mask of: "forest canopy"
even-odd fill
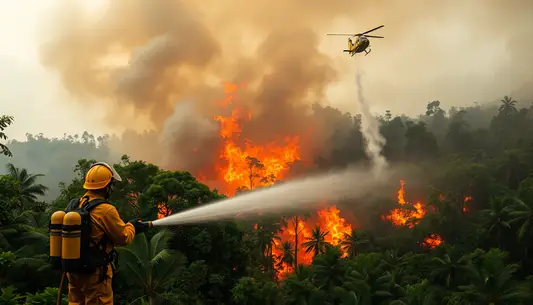
[[[251,221],[238,220],[157,229],[138,235],[132,244],[119,250],[121,263],[113,283],[116,304],[295,304],[389,304],[447,304],[531,304],[533,300],[533,257],[531,249],[533,236],[533,132],[533,106],[519,104],[506,95],[496,107],[471,106],[443,111],[440,101],[431,101],[419,117],[396,116],[388,111],[379,118],[381,135],[387,140],[382,153],[392,165],[403,165],[421,176],[415,183],[406,178],[400,182],[398,192],[361,209],[327,209],[327,221],[320,214],[284,215]],[[99,159],[112,163],[123,178],[111,198],[124,220],[136,217],[155,219],[223,198],[228,195],[205,183],[191,172],[164,167],[152,160],[138,160],[131,151],[115,152],[108,145],[117,138],[84,134],[51,139],[41,135],[28,135],[27,141],[8,141],[0,147],[3,173],[0,177],[0,304],[54,304],[61,275],[48,264],[48,223],[51,213],[64,208],[70,199],[83,194],[82,180],[90,165]],[[338,126],[321,154],[313,156],[311,172],[367,162],[360,127],[360,116],[343,113],[335,108],[317,106],[314,111],[325,113]],[[14,117],[1,116],[0,121],[0,140],[7,140]],[[250,171],[260,167],[265,160],[249,158]],[[329,226],[335,217],[344,219],[342,226]],[[249,184],[239,186],[239,192],[254,188],[251,177]],[[280,182],[260,176],[272,185]],[[151,268],[155,257],[158,268]],[[147,247],[158,251],[146,252]]]

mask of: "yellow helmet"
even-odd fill
[[[83,188],[87,190],[93,190],[102,189],[106,187],[110,183],[114,180],[118,181],[122,181],[120,175],[116,172],[114,168],[108,164],[104,162],[97,162],[92,165],[88,171],[85,176],[85,182]]]

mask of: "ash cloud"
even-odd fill
[[[325,124],[326,119],[310,115],[312,103],[333,104],[353,111],[353,73],[357,64],[364,65],[367,83],[363,84],[372,106],[398,112],[419,113],[429,100],[440,99],[446,105],[484,100],[496,100],[533,79],[532,39],[533,17],[533,2],[516,0],[502,1],[490,0],[428,2],[409,0],[398,2],[341,0],[327,3],[319,0],[269,1],[265,0],[249,1],[237,0],[215,1],[207,5],[200,1],[169,1],[111,0],[104,11],[90,14],[82,9],[78,1],[62,2],[48,27],[40,52],[43,65],[58,72],[65,87],[82,103],[98,99],[110,118],[104,122],[112,128],[127,130],[114,147],[132,156],[167,166],[195,171],[211,158],[220,140],[209,120],[215,115],[225,115],[214,101],[222,97],[221,80],[247,82],[247,88],[240,93],[240,100],[254,110],[254,118],[242,133],[260,144],[276,140],[279,135],[310,134],[308,145],[310,150],[325,146],[333,124]],[[326,32],[362,31],[384,23],[379,33],[387,38],[373,41],[372,55],[348,59],[341,53],[346,41],[327,38]],[[328,101],[326,93],[329,85],[346,81],[335,101]],[[200,146],[196,156],[191,153],[192,146]],[[183,100],[189,101],[190,106],[180,107]],[[134,110],[126,119],[126,109]]]
[[[183,101],[176,104],[172,116],[167,119],[160,137],[163,158],[162,164],[171,164],[177,168],[185,170],[194,171],[200,169],[206,172],[210,168],[204,168],[206,164],[218,157],[220,148],[217,144],[219,139],[218,134],[218,127],[217,123],[205,117],[199,115],[194,105],[191,101]],[[168,139],[174,139],[169,142]]]

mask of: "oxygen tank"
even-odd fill
[[[51,215],[50,222],[49,230],[50,240],[50,251],[49,255],[52,266],[56,268],[61,267],[62,242],[62,227],[64,218],[66,214],[64,211],[56,211]]]
[[[75,260],[80,259],[81,241],[81,225],[82,219],[80,214],[76,212],[70,212],[65,215],[63,220],[62,233],[62,242],[61,257],[64,264],[68,264],[68,260]],[[62,266],[65,268],[65,265]]]

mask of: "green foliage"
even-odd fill
[[[533,304],[533,146],[533,133],[524,132],[533,128],[533,108],[518,108],[518,103],[510,97],[503,97],[500,107],[485,108],[476,106],[446,110],[440,101],[429,102],[422,116],[416,119],[393,115],[389,110],[382,116],[380,130],[386,141],[384,156],[398,168],[399,177],[409,183],[408,200],[424,202],[426,213],[413,228],[395,226],[381,217],[399,205],[390,198],[380,199],[365,206],[343,201],[343,206],[352,207],[359,226],[345,233],[337,246],[327,242],[333,233],[322,227],[315,227],[308,236],[282,241],[279,236],[283,227],[294,229],[294,221],[308,217],[292,215],[265,217],[253,221],[229,221],[172,227],[161,231],[153,230],[138,235],[131,245],[121,248],[119,268],[113,278],[115,304],[182,304],[387,305],[482,305]],[[29,135],[26,142],[7,142],[12,154],[0,179],[0,304],[55,304],[60,274],[47,263],[48,236],[47,227],[50,213],[64,208],[70,199],[83,195],[83,178],[89,166],[97,160],[112,160],[123,181],[117,184],[111,199],[123,218],[155,219],[218,200],[224,197],[200,182],[189,172],[165,170],[147,162],[108,153],[108,136],[98,138],[86,133],[80,136],[66,136],[61,139],[48,139],[41,135]],[[344,114],[335,108],[315,106],[312,114],[316,123],[331,126],[330,140],[315,161],[316,169],[331,169],[358,162],[368,162],[364,150],[360,115]],[[239,189],[249,191],[263,182],[262,161],[252,156],[248,160],[251,179]],[[431,249],[421,241],[437,233],[444,243]],[[13,120],[9,117],[0,117],[0,139],[7,139],[3,131]],[[296,254],[303,251],[314,258],[309,266],[303,265]],[[291,167],[296,172],[303,170],[295,163]],[[7,155],[5,146],[0,146],[1,153]]]
[[[56,305],[57,303],[58,288],[46,287],[42,292],[38,292],[34,294],[27,294],[24,296],[16,293],[16,289],[12,286],[9,286],[1,289],[0,300],[0,304],[5,305]],[[61,297],[61,305],[67,305],[68,301],[67,297]]]
[[[122,270],[131,281],[136,286],[145,294],[140,297],[147,296],[151,304],[155,298],[164,298],[161,294],[169,285],[175,275],[179,273],[187,259],[181,254],[166,248],[171,236],[169,231],[163,230],[154,235],[149,241],[144,233],[137,237],[130,246],[119,248],[119,253],[122,254],[122,264],[126,265]]]
[[[46,287],[43,292],[39,292],[33,295],[30,294],[26,296],[26,301],[23,305],[57,305],[57,300],[58,288]],[[67,297],[62,297],[61,302],[62,305],[67,305],[68,301]]]
[[[103,137],[95,137],[86,132],[81,135],[66,135],[61,138],[55,138],[49,139],[40,134],[33,135],[29,134],[26,135],[27,139],[24,141],[11,140],[8,144],[13,156],[9,158],[0,155],[0,174],[8,173],[4,169],[9,162],[20,168],[24,168],[33,173],[45,174],[45,176],[40,179],[41,183],[50,188],[46,195],[42,197],[48,201],[52,201],[60,194],[59,183],[64,182],[68,184],[76,175],[74,172],[74,167],[80,159],[90,159],[105,160],[111,162],[120,160],[120,156],[115,155],[109,151],[108,146],[109,138],[105,136]]]
[[[13,123],[14,119],[12,116],[9,116],[4,115],[0,116],[0,140],[6,140],[7,136],[4,132],[4,131],[7,127]],[[5,145],[1,143],[0,144],[0,155],[4,155],[10,157],[14,156],[13,155],[9,148]]]
[[[1,289],[2,294],[0,296],[0,304],[7,305],[19,305],[21,300],[23,299],[23,296],[21,296],[15,293],[16,289],[16,288],[12,286],[9,286]]]

